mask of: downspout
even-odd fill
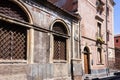
[[[109,74],[109,61],[108,58],[109,60],[108,53],[108,42],[107,38],[108,34],[107,35],[108,29],[108,21],[107,23],[108,18],[107,13],[108,1],[106,0],[106,18],[105,16],[106,20],[106,54],[107,52],[106,56],[107,68],[107,77]]]

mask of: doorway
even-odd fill
[[[89,49],[90,48],[86,47],[84,49],[84,70],[85,74],[90,74],[91,73],[90,68],[90,54]]]

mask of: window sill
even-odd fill
[[[53,63],[67,63],[67,60],[53,60]]]
[[[74,58],[70,59],[76,61],[82,61],[82,59]]]
[[[96,65],[105,65],[103,63],[99,63]]]
[[[100,14],[98,12],[95,17],[95,19],[99,20],[99,21],[103,22],[104,20]]]
[[[27,60],[0,60],[0,64],[26,64],[27,62]]]

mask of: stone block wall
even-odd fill
[[[24,6],[23,8],[28,11],[30,18],[31,23],[30,23],[19,21],[9,18],[10,21],[7,21],[19,25],[21,25],[21,27],[25,27],[28,29],[27,32],[27,39],[28,37],[27,44],[27,60],[26,60],[22,62],[21,60],[17,62],[17,59],[16,62],[6,62],[4,59],[4,61],[0,63],[0,80],[72,80],[72,78],[76,77],[76,80],[80,80],[82,72],[81,73],[81,63],[75,64],[74,65],[75,70],[73,75],[71,72],[72,68],[73,68],[71,64],[71,54],[79,54],[79,51],[71,51],[76,48],[76,46],[75,47],[71,47],[72,41],[70,40],[73,40],[72,33],[73,26],[79,28],[78,23],[78,22],[75,17],[68,13],[64,11],[63,11],[59,8],[61,12],[56,11],[56,9],[47,7],[45,5],[33,0],[22,0],[18,1],[14,1]],[[62,62],[63,61],[54,62],[53,59],[53,52],[51,51],[51,47],[53,43],[51,39],[51,36],[53,36],[53,33],[52,28],[55,21],[59,21],[65,24],[69,32],[68,39],[68,46],[67,50],[68,56],[66,61]],[[77,45],[75,44],[79,45],[79,42],[77,42],[73,45]],[[74,30],[78,33],[76,33],[77,35],[79,34],[77,30],[78,29]],[[77,25],[77,26],[73,24],[72,23],[78,24]],[[77,50],[79,50],[78,46],[77,46]],[[5,19],[0,18],[0,19],[4,20]],[[76,37],[79,39],[79,36]],[[46,3],[49,4],[50,6],[50,3]],[[50,7],[53,6],[52,4]],[[11,21],[12,19],[13,21],[13,22]],[[79,66],[80,68],[78,68]],[[66,15],[67,14],[69,15]],[[1,14],[0,16],[1,17]]]

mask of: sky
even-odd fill
[[[114,0],[116,4],[114,7],[114,34],[117,35],[115,34],[120,34],[120,0]]]

